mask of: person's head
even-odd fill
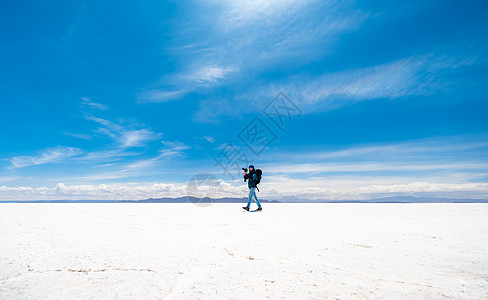
[[[250,171],[254,170],[254,166],[253,165],[249,165],[249,169]]]

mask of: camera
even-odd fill
[[[246,172],[249,170],[246,168],[242,168],[243,171]]]

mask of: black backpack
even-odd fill
[[[256,169],[257,179],[256,184],[259,184],[261,180],[262,176],[262,170],[260,169]]]

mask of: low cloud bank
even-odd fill
[[[370,184],[362,186],[350,186],[344,185],[337,187],[318,186],[288,187],[270,183],[261,187],[260,197],[271,200],[278,200],[296,198],[314,200],[343,200],[354,199],[363,200],[395,196],[409,196],[426,197],[488,199],[488,183],[452,183],[413,182],[404,184]],[[151,198],[178,197],[189,195],[188,185],[184,183],[124,183],[89,185],[66,185],[61,182],[52,187],[32,187],[24,186],[18,187],[0,186],[0,201],[47,200],[139,200]],[[218,193],[212,192],[215,197],[242,197],[247,195],[247,187],[241,183],[237,184],[221,181]],[[204,185],[198,189],[196,196],[204,197],[208,195],[208,187]],[[195,196],[195,190],[191,190],[191,194]]]

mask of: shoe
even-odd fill
[[[257,211],[262,211],[262,207],[260,207],[255,210]]]
[[[241,208],[245,209],[243,210],[249,211],[249,207],[246,206]]]

